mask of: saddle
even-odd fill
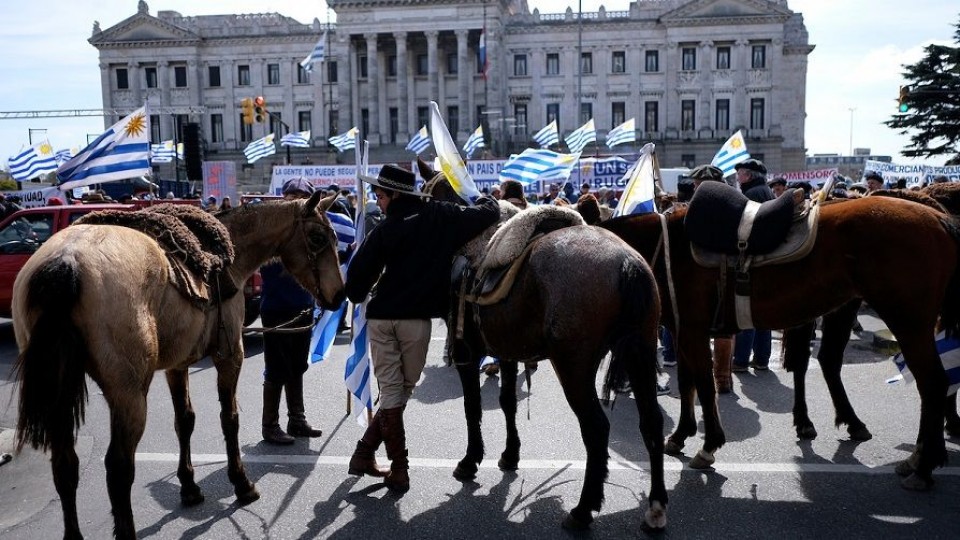
[[[685,217],[684,226],[690,241],[691,253],[696,263],[704,267],[720,269],[721,278],[719,290],[720,299],[714,321],[714,331],[720,335],[739,329],[754,328],[750,307],[750,269],[754,267],[788,263],[803,258],[809,254],[815,244],[820,205],[803,202],[801,189],[788,190],[777,199],[761,203],[750,201],[736,189],[719,182],[707,182],[700,186],[692,199]],[[722,318],[729,269],[734,275],[734,308],[737,327],[733,327]]]
[[[77,220],[76,224],[122,226],[136,230],[153,238],[162,248],[170,265],[169,279],[181,294],[201,309],[216,300],[227,300],[240,291],[230,279],[226,279],[226,271],[235,258],[233,245],[225,226],[210,214],[196,207],[185,205],[162,204],[141,209],[136,211],[108,210],[93,212]]]

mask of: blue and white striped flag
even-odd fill
[[[559,143],[559,134],[556,120],[553,120],[543,128],[535,134],[533,136],[533,140],[537,142],[542,148],[550,148],[548,147]]]
[[[68,161],[73,157],[79,152],[79,148],[69,148],[67,149],[62,149],[56,152],[54,156],[58,166]]]
[[[614,216],[650,213],[655,211],[654,199],[655,193],[655,162],[653,158],[655,147],[654,143],[647,143],[640,151],[640,157],[626,174],[624,178],[626,186],[622,197],[614,212]]]
[[[723,171],[725,177],[735,172],[735,165],[749,159],[750,155],[747,151],[746,145],[741,131],[738,131],[727,140],[712,160],[711,165],[718,167]]]
[[[328,140],[330,144],[336,147],[339,152],[342,152],[356,147],[355,137],[359,132],[358,128],[355,126],[343,134],[342,134],[331,137]]]
[[[337,310],[322,310],[317,306],[314,311],[314,317],[320,315],[320,320],[314,328],[311,338],[310,349],[311,353],[310,358],[311,363],[318,363],[328,358],[334,344],[339,326],[340,321],[347,304],[345,300]]]
[[[631,143],[636,141],[636,134],[635,119],[631,117],[630,119],[612,129],[608,133],[605,141],[607,146],[612,149],[616,145],[627,143]]]
[[[596,142],[596,132],[594,120],[591,117],[585,124],[568,135],[565,139],[568,148],[571,153],[579,153],[591,142]]]
[[[60,183],[59,187],[63,191],[94,184],[126,179],[146,175],[152,172],[150,164],[149,119],[143,106],[112,126],[74,157],[57,169],[57,175]]]
[[[349,393],[358,401],[363,410],[357,417],[358,424],[365,428],[367,424],[367,411],[372,411],[371,386],[371,361],[366,314],[367,302],[364,301],[354,305],[351,329],[351,351],[345,363],[344,381]],[[355,155],[357,172],[356,187],[358,195],[356,236],[359,240],[357,250],[365,238],[366,187],[361,179],[361,175],[369,176],[369,145],[367,141],[360,142],[358,134],[356,143]]]
[[[473,152],[478,148],[485,147],[484,136],[482,128],[480,124],[467,140],[463,148],[464,153],[468,159],[472,157]]]
[[[151,163],[169,163],[173,161],[176,154],[172,140],[168,140],[160,143],[151,145]]]
[[[312,64],[315,62],[324,62],[325,58],[325,46],[327,39],[327,34],[325,31],[319,40],[315,45],[312,51],[305,59],[300,62],[300,66],[307,72],[312,72]]]
[[[281,146],[289,146],[293,147],[306,148],[310,147],[311,130],[307,130],[305,131],[288,133],[282,137],[280,142]]]
[[[518,155],[511,157],[504,166],[499,175],[500,182],[507,179],[515,180],[526,185],[539,180],[564,180],[568,178],[573,168],[578,162],[580,154],[563,154],[544,149],[534,149],[528,148]]]
[[[244,149],[244,153],[249,163],[253,163],[262,158],[276,153],[276,146],[274,141],[275,137],[273,133],[271,133],[262,138],[252,142]]]
[[[941,332],[936,335],[936,347],[948,379],[947,396],[956,393],[960,387],[960,335],[952,338],[946,338],[945,333]],[[902,353],[897,353],[892,359],[899,371],[899,375],[887,380],[888,383],[904,382],[908,383],[915,380],[904,360]]]
[[[356,239],[356,228],[353,221],[349,216],[339,213],[327,212],[326,214],[329,219],[337,237],[337,251],[346,251],[349,247]]]
[[[48,141],[44,140],[23,150],[17,155],[9,158],[8,163],[10,175],[15,179],[19,181],[27,181],[40,175],[52,172],[57,170],[58,164],[52,147]]]
[[[431,142],[426,125],[424,125],[410,140],[405,149],[418,155],[428,148]]]

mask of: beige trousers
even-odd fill
[[[374,372],[380,389],[380,409],[390,409],[404,406],[411,395],[423,371],[430,341],[432,325],[431,321],[426,319],[415,319],[393,320],[373,319],[368,321],[368,328]]]

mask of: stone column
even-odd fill
[[[139,63],[135,62],[131,62],[127,64],[128,78],[131,93],[135,104],[142,104],[146,101],[141,89],[140,68]],[[110,88],[109,77],[104,88]],[[103,103],[107,107],[108,100],[104,99]]]
[[[353,109],[354,94],[354,86],[351,82],[351,63],[354,59],[352,52],[348,35],[338,36],[339,48],[336,56],[338,60],[338,75],[337,79],[338,109],[337,127],[338,131],[346,125],[348,130]],[[324,134],[324,140],[336,132],[331,134],[328,124],[328,132]],[[334,101],[331,94],[330,99],[331,107]]]
[[[364,134],[372,146],[378,146],[380,143],[381,123],[379,101],[379,78],[377,42],[377,33],[370,33],[363,36],[366,40],[367,52],[367,98],[366,102],[369,113],[369,133]]]
[[[469,31],[465,29],[460,29],[456,31],[457,46],[458,70],[458,102],[460,134],[454,135],[460,140],[466,140],[475,128],[475,125],[470,122],[471,114],[469,102],[469,77],[472,75],[469,67],[468,56],[468,35]],[[476,122],[480,122],[479,118]]]
[[[171,105],[168,71],[170,70],[168,61],[159,61],[157,65],[158,88],[160,93],[160,102],[158,106],[163,107]],[[176,130],[175,115],[165,114],[161,114],[161,140],[172,138]],[[166,130],[163,129],[166,124]],[[163,135],[165,131],[167,136]]]
[[[100,63],[101,86],[102,102],[104,108],[112,108],[115,106],[112,99],[112,84],[109,64],[105,63]],[[104,116],[103,120],[105,129],[117,121],[111,116]],[[133,79],[140,80],[136,77],[140,74],[134,71],[128,73],[128,80]]]
[[[680,97],[677,91],[677,76],[680,66],[678,60],[678,42],[670,41],[664,45],[660,66],[661,70],[664,74],[665,87],[659,115],[660,130],[665,132],[674,130],[678,135],[681,130],[681,108]]]
[[[397,87],[398,131],[398,141],[408,140],[412,133],[422,126],[412,126],[416,122],[415,117],[411,115],[410,99],[408,87],[407,32],[397,32],[393,34],[396,44],[397,57],[396,61],[397,77],[396,75]]]
[[[741,39],[736,41],[733,51],[732,65],[735,91],[731,100],[731,132],[740,126],[749,129],[749,118],[748,99],[746,88],[751,67],[751,52],[748,39]]]
[[[697,132],[707,129],[713,130],[715,126],[711,115],[716,113],[714,112],[713,93],[713,71],[712,66],[716,63],[714,42],[707,40],[699,43],[698,74],[700,93],[697,115]]]
[[[428,74],[429,100],[437,101],[439,97],[438,62],[438,31],[425,31],[428,45]],[[443,104],[438,103],[442,113],[443,109]]]

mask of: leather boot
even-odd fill
[[[404,407],[380,410],[381,430],[387,452],[387,456],[391,461],[390,473],[385,477],[385,483],[389,489],[402,492],[408,491],[410,486],[408,473],[409,465],[405,437],[405,430],[403,420]]]
[[[303,383],[302,376],[298,376],[285,384],[288,420],[287,429],[288,434],[295,437],[306,437],[315,438],[322,436],[322,431],[318,429],[314,429],[306,420],[303,393]]]
[[[733,337],[718,337],[713,339],[714,376],[716,391],[721,394],[731,393],[732,389],[732,373]]]
[[[360,476],[364,474],[380,478],[386,477],[389,473],[389,469],[383,469],[378,467],[375,456],[375,452],[379,447],[383,440],[381,425],[381,415],[379,411],[374,415],[363,436],[358,442],[354,453],[351,458],[349,463],[348,474]]]
[[[264,441],[272,444],[285,445],[293,444],[296,440],[281,429],[279,423],[279,408],[281,399],[282,385],[277,384],[266,381],[263,384],[262,436]]]

